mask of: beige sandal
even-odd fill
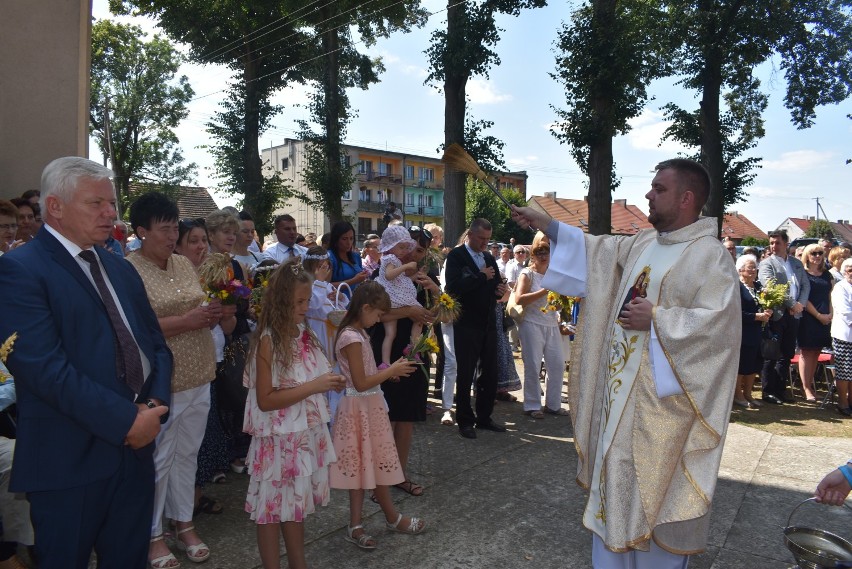
[[[399,525],[405,517],[400,513],[395,523],[386,522],[387,529],[391,531],[413,535],[419,534],[425,531],[426,525],[424,521],[416,517],[410,517],[408,525],[406,528],[400,528]]]
[[[176,542],[178,549],[184,551],[191,562],[198,563],[206,561],[210,556],[210,548],[203,542],[193,545],[189,545],[185,543],[180,539],[180,535],[195,529],[194,525],[191,525],[181,530],[177,531]],[[203,553],[199,553],[199,551],[206,551]]]
[[[362,549],[369,550],[374,550],[377,546],[377,540],[372,536],[366,533],[364,526],[360,524],[355,526],[347,526],[347,535],[343,538],[347,541],[354,544]],[[363,532],[360,536],[356,537],[353,535],[359,528]]]
[[[180,563],[170,551],[168,554],[149,560],[149,564],[152,569],[178,569],[181,565]],[[164,540],[163,534],[151,538],[150,543]]]

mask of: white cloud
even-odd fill
[[[764,170],[776,172],[799,172],[805,170],[811,170],[827,164],[835,157],[835,153],[830,151],[802,150],[798,150],[783,153],[778,160],[765,160],[761,162]]]
[[[472,79],[467,84],[466,92],[473,104],[494,104],[512,100],[512,95],[499,93],[490,81],[481,79]]]
[[[671,121],[666,121],[662,112],[646,108],[639,116],[629,121],[631,129],[627,134],[626,138],[631,147],[640,150],[651,150],[669,155],[673,155],[679,152],[689,152],[690,149],[672,140],[667,140],[660,144],[665,129],[671,125]]]

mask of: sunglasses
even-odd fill
[[[206,228],[206,226],[204,218],[184,218],[179,220],[179,229],[186,231],[198,227],[202,228]]]
[[[823,256],[824,254],[824,252],[820,251],[818,252],[811,252],[810,255],[813,256]]]
[[[431,232],[418,226],[411,226],[409,230],[411,237],[419,241],[420,241],[422,236],[424,241],[427,240],[431,243],[433,236]]]

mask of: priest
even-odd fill
[[[644,230],[633,236],[593,236],[551,219],[547,214],[527,207],[512,208],[514,221],[545,230],[551,240],[552,259],[542,284],[547,289],[566,295],[583,297],[569,380],[569,400],[578,460],[577,481],[589,494],[582,522],[593,534],[592,564],[595,568],[684,569],[690,555],[705,550],[711,509],[735,385],[741,333],[740,300],[737,275],[729,255],[716,236],[717,219],[699,216],[710,192],[710,177],[702,164],[686,159],[671,159],[658,164],[647,198],[653,230]]]

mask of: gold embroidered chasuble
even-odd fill
[[[738,278],[729,254],[716,238],[716,218],[702,218],[687,227],[662,235],[651,229],[630,237],[575,235],[585,242],[585,281],[574,279],[561,268],[578,262],[568,229],[561,225],[551,264],[555,269],[543,285],[562,294],[577,295],[582,285],[589,293],[582,306],[571,361],[569,397],[578,461],[577,482],[591,492],[583,521],[612,551],[649,550],[649,539],[672,553],[691,554],[705,550],[709,517],[733,395],[741,336],[741,317]],[[649,355],[650,332],[626,331],[616,322],[622,305],[638,294],[654,303],[653,326],[665,361],[652,364]],[[667,363],[680,388],[677,394],[659,397],[654,373]]]

